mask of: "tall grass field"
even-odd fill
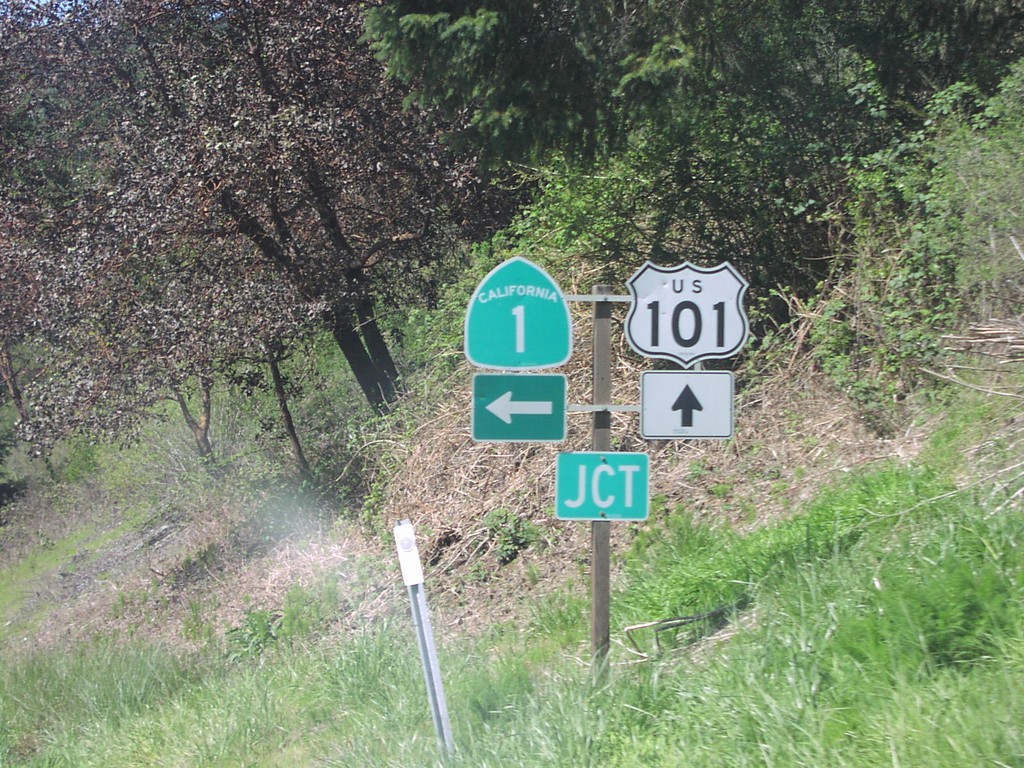
[[[1024,517],[1010,487],[957,492],[926,466],[881,465],[828,490],[793,519],[743,535],[694,522],[683,509],[673,513],[660,536],[642,539],[622,564],[627,583],[614,599],[613,626],[620,629],[638,616],[669,615],[726,606],[742,629],[726,640],[680,636],[644,661],[617,639],[608,674],[595,676],[586,660],[586,601],[567,595],[538,606],[529,628],[495,627],[478,639],[441,638],[440,653],[457,752],[442,757],[432,725],[412,629],[406,621],[391,621],[339,642],[270,642],[248,655],[212,645],[189,656],[161,647],[97,643],[66,653],[0,662],[0,766],[58,766],[495,766],[1023,766],[1024,757]]]

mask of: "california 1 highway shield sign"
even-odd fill
[[[627,340],[633,349],[644,356],[674,360],[687,367],[702,359],[730,357],[738,352],[746,342],[749,334],[749,324],[743,302],[748,283],[728,261],[711,268],[702,268],[687,262],[679,266],[664,268],[647,261],[627,282],[633,300],[626,322]]]
[[[570,359],[572,346],[571,319],[565,297],[555,282],[542,268],[522,257],[513,257],[492,270],[477,287],[470,301],[465,322],[465,351],[467,359],[476,367],[507,370],[526,370],[558,367]]]

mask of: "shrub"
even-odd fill
[[[492,547],[496,553],[499,563],[506,564],[516,558],[521,550],[528,548],[537,538],[537,529],[529,521],[515,513],[503,508],[498,508],[488,513],[484,519],[484,523],[487,528]]]
[[[248,658],[257,658],[270,648],[276,645],[280,634],[281,615],[266,609],[258,609],[249,607],[241,624],[228,630],[226,636],[228,647],[228,656],[233,662]]]
[[[960,82],[935,95],[929,106],[929,118],[921,130],[901,136],[885,148],[854,161],[851,171],[851,198],[845,207],[846,264],[840,263],[832,280],[821,286],[822,300],[814,309],[813,343],[817,360],[836,382],[869,412],[883,413],[886,403],[916,382],[921,367],[934,363],[943,353],[943,335],[970,321],[1016,311],[1024,297],[1021,287],[1024,269],[1024,159],[1018,149],[1024,141],[1024,59],[1011,69],[997,95],[981,103],[975,88]]]

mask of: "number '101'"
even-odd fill
[[[685,300],[676,304],[671,315],[670,328],[673,340],[681,347],[686,348],[692,347],[700,341],[703,330],[703,319],[701,307],[693,301]],[[725,301],[719,301],[712,306],[715,317],[716,347],[725,347]],[[646,305],[651,314],[651,347],[656,348],[660,346],[660,301],[652,301]],[[692,318],[692,330],[689,335],[684,335],[683,320],[688,313]]]

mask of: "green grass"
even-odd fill
[[[841,554],[864,536],[881,534],[895,526],[910,510],[938,507],[951,487],[929,469],[907,469],[892,463],[856,474],[824,492],[797,517],[743,535],[726,528],[719,529],[695,524],[683,509],[670,516],[665,527],[639,533],[624,564],[633,586],[615,601],[618,623],[626,625],[747,605],[760,583],[780,573],[788,574],[796,567]]]
[[[641,665],[616,665],[605,682],[595,682],[585,662],[585,603],[556,595],[538,607],[526,631],[497,626],[478,639],[443,642],[441,660],[458,750],[454,766],[907,766],[1024,765],[1024,521],[1017,510],[996,512],[981,496],[936,494],[946,487],[925,470],[882,466],[822,495],[797,519],[745,537],[690,522],[680,512],[661,539],[650,538],[631,555],[625,589],[615,598],[618,621],[657,592],[666,606],[686,609],[741,594],[757,623],[698,662],[677,651]],[[336,643],[277,643],[250,657],[234,658],[213,646],[187,658],[161,647],[99,643],[65,654],[52,654],[0,663],[0,766],[429,766],[440,764],[411,625],[401,619]]]
[[[6,636],[5,628],[25,606],[30,592],[38,580],[52,576],[59,568],[64,567],[86,542],[92,541],[96,534],[95,526],[91,525],[78,529],[65,537],[55,540],[40,536],[38,541],[27,554],[10,567],[0,571],[0,619],[4,620],[0,626],[0,640]],[[27,622],[23,615],[18,620],[18,631],[30,630],[32,622]]]
[[[37,606],[33,617],[24,616],[25,606],[32,590],[43,580],[53,577],[57,571],[69,572],[89,564],[104,553],[110,545],[142,524],[138,515],[126,514],[118,520],[98,518],[90,520],[71,530],[64,537],[53,539],[36,532],[37,541],[28,553],[8,568],[0,569],[0,641],[4,640],[13,629],[22,634],[31,634],[35,621],[44,617],[48,610],[45,601]]]
[[[438,631],[440,658],[458,750],[450,766],[596,767],[875,766],[1024,766],[1024,516],[1003,476],[956,493],[948,478],[967,444],[993,412],[988,407],[950,403],[952,427],[938,430],[917,466],[881,462],[842,479],[788,519],[745,533],[697,522],[680,508],[638,533],[621,562],[613,605],[613,666],[607,678],[594,678],[588,664],[589,601],[568,586],[534,603],[524,625],[494,625],[472,639]],[[97,641],[75,649],[0,660],[0,768],[248,766],[255,768],[310,766],[440,766],[413,629],[405,613],[341,638],[328,632],[344,597],[329,576],[321,583],[291,590],[279,614],[254,615],[219,640],[194,612],[201,649],[190,652],[136,641]],[[643,664],[624,650],[624,626],[721,607],[751,627],[694,655],[686,644],[700,641],[719,624],[701,624]],[[0,573],[0,605],[36,571],[53,565],[73,543],[113,536],[83,529],[63,542],[46,542],[15,571]]]

